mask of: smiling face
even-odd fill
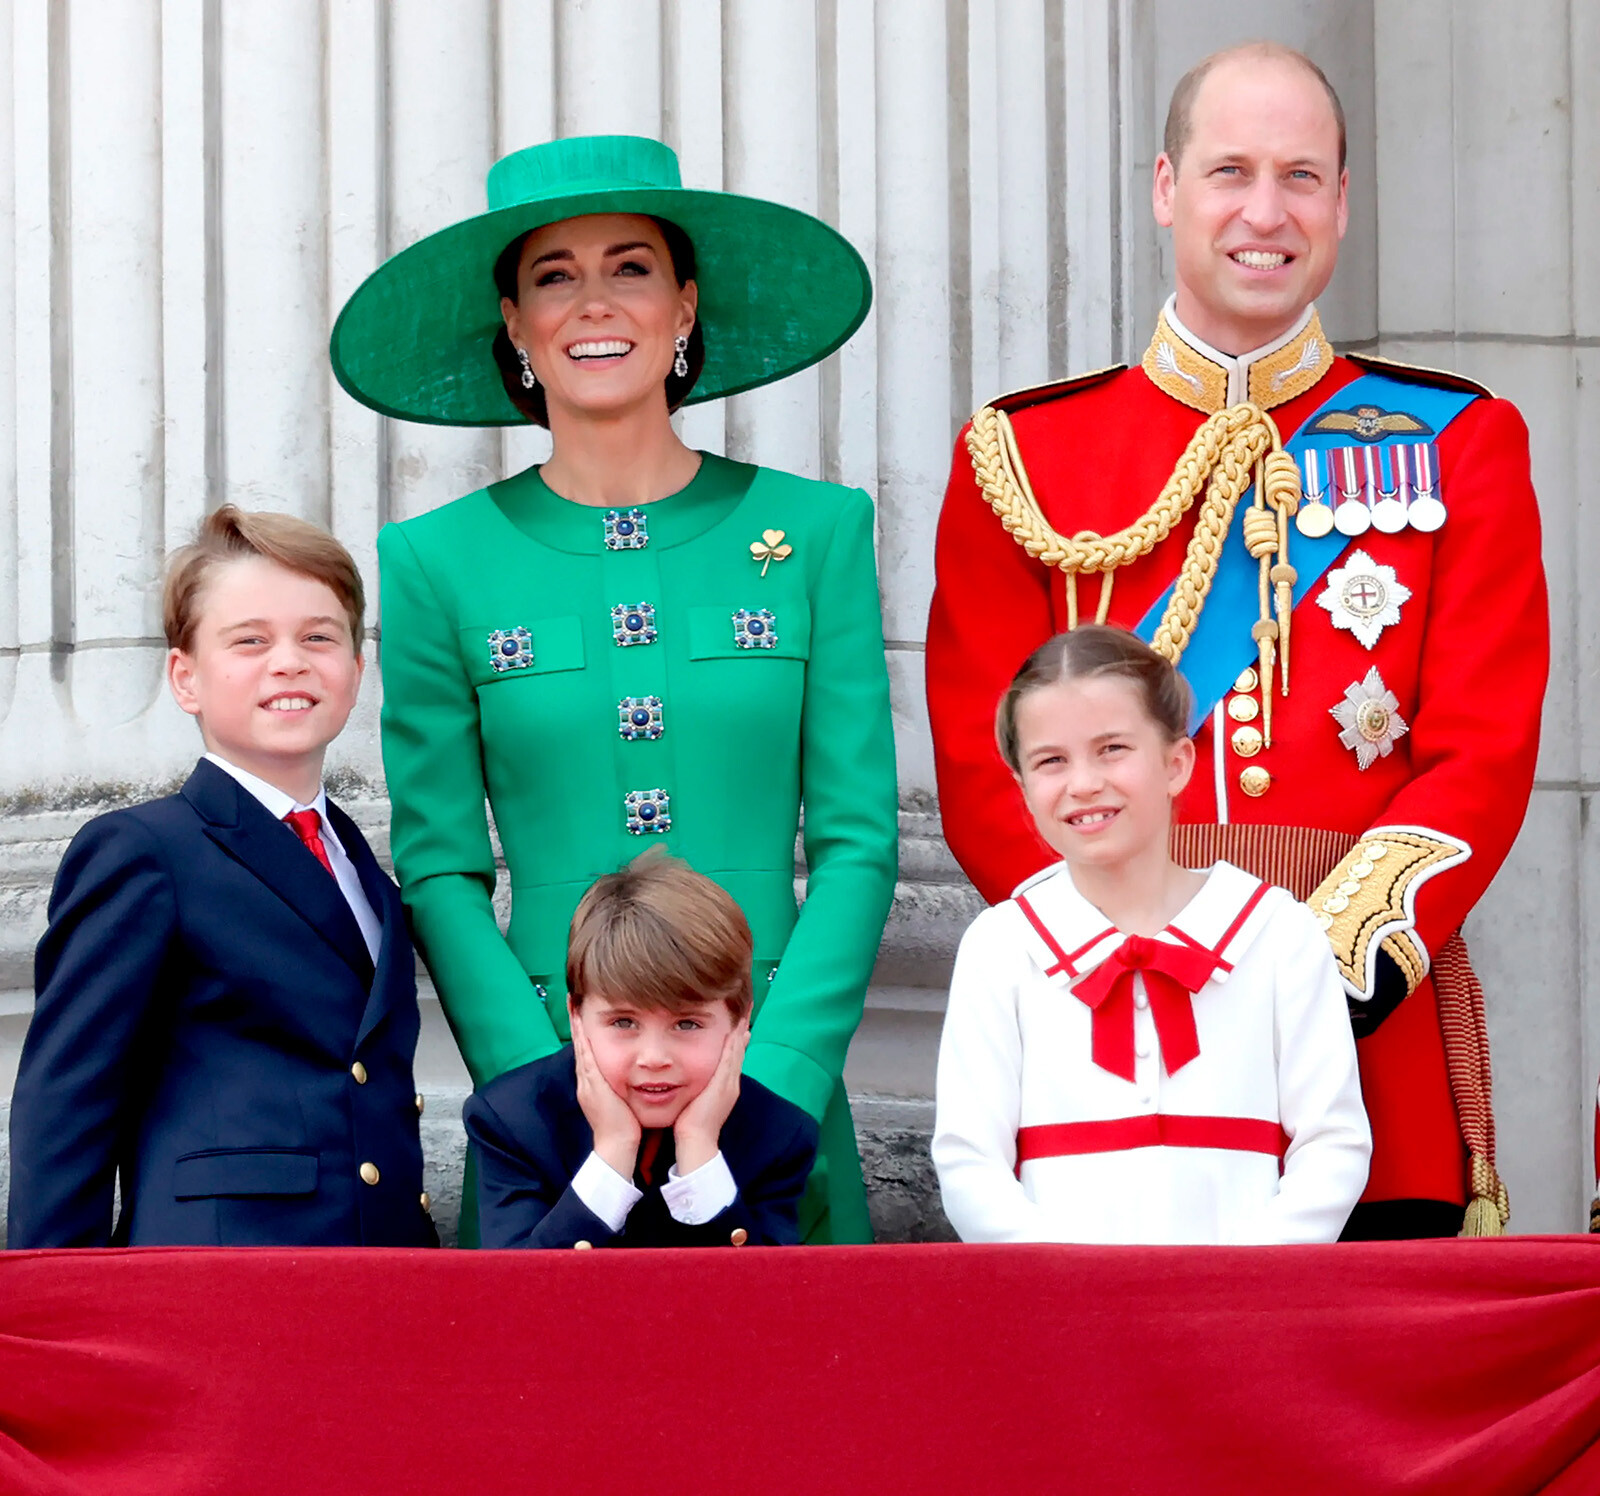
[[[168,652],[168,682],[179,707],[198,718],[206,748],[307,804],[320,784],[324,750],[343,728],[355,703],[364,662],[354,645],[346,609],[329,585],[256,555],[214,563],[200,591],[191,647]]]
[[[693,280],[679,287],[666,242],[654,221],[641,215],[612,214],[577,217],[532,232],[523,243],[518,268],[518,299],[502,298],[501,309],[513,347],[526,350],[553,423],[570,416],[617,416],[657,402],[666,411],[665,381],[675,361],[675,338],[689,335],[695,320],[698,292]]]
[[[1153,201],[1156,222],[1173,230],[1178,317],[1190,331],[1225,354],[1244,354],[1284,335],[1329,283],[1347,222],[1346,173],[1340,168],[1338,125],[1326,92],[1316,77],[1290,59],[1244,55],[1220,61],[1202,82],[1191,106],[1189,136],[1177,164],[1163,152],[1156,164]]]
[[[602,1076],[614,1091],[626,1101],[642,1128],[670,1128],[686,1106],[704,1091],[714,1075],[734,1020],[727,1002],[719,999],[687,1006],[674,1011],[646,1007],[590,993],[578,1007],[576,1019],[582,1026]]]
[[[1041,836],[1069,864],[1111,871],[1144,855],[1165,855],[1173,801],[1188,782],[1194,764],[1194,744],[1185,736],[1170,742],[1144,706],[1139,686],[1124,677],[1100,674],[1031,689],[1015,704],[1020,786]]]

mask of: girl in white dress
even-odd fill
[[[1190,692],[1173,667],[1130,632],[1092,624],[1046,642],[1023,665],[999,707],[996,736],[1042,838],[1063,859],[981,914],[963,936],[955,967],[938,1065],[934,1156],[946,1214],[963,1240],[1128,1243],[1284,1243],[1334,1241],[1365,1185],[1371,1146],[1343,990],[1326,940],[1310,912],[1289,894],[1221,861],[1203,873],[1175,864],[1168,851],[1173,802],[1189,781],[1196,754],[1185,732]]]

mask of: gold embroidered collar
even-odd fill
[[[1257,350],[1233,358],[1210,347],[1190,333],[1176,317],[1173,298],[1167,301],[1141,365],[1152,382],[1173,398],[1208,416],[1246,400],[1266,411],[1309,391],[1332,366],[1333,356],[1315,307],[1308,307],[1295,327],[1281,338]]]

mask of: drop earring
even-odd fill
[[[675,357],[673,365],[673,375],[680,379],[686,377],[689,371],[686,356],[686,351],[688,344],[688,336],[680,334],[674,339]]]
[[[538,381],[531,367],[530,359],[527,350],[519,347],[516,351],[521,370],[521,383],[526,390],[533,390],[537,385]]]

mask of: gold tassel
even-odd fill
[[[1493,1165],[1482,1154],[1472,1153],[1470,1160],[1471,1198],[1468,1202],[1460,1235],[1464,1237],[1503,1236],[1510,1217],[1509,1199],[1505,1187]]]

